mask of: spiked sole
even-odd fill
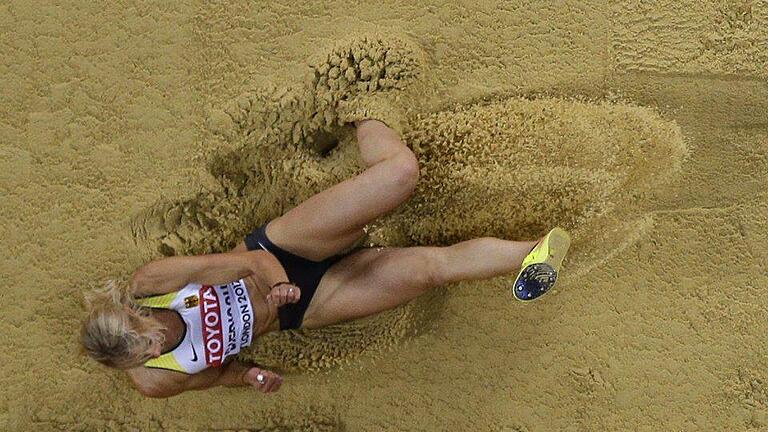
[[[512,289],[516,299],[525,302],[533,301],[552,289],[557,279],[560,268],[571,243],[570,234],[561,228],[556,227],[547,234],[525,258]]]

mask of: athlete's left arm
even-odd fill
[[[271,279],[280,280],[288,280],[284,270],[279,264],[273,264],[278,261],[271,253],[261,250],[233,252],[192,256],[179,256],[169,257],[152,261],[139,268],[132,274],[130,282],[131,289],[135,295],[152,295],[163,294],[176,291],[191,283],[214,285],[225,284],[255,274],[261,277],[268,273]]]

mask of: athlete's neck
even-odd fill
[[[162,354],[166,353],[178,346],[185,334],[185,325],[180,315],[176,312],[172,310],[158,309],[152,309],[152,316],[159,321],[165,328],[164,332],[165,338],[162,348]]]

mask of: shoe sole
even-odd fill
[[[570,246],[571,238],[567,231],[557,227],[549,232],[543,241],[543,246],[547,248],[545,259],[540,258],[521,269],[513,285],[512,290],[516,299],[523,302],[531,302],[541,297],[553,288],[558,277],[560,268]],[[537,254],[542,252],[537,250]]]

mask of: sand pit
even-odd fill
[[[1,363],[0,430],[249,430],[465,430],[498,431],[601,430],[761,430],[768,427],[765,288],[768,164],[767,3],[746,0],[737,2],[617,2],[606,10],[604,2],[432,3],[419,6],[397,0],[352,7],[346,2],[291,4],[242,2],[107,6],[84,2],[64,7],[14,2],[1,6],[0,188],[5,216],[0,225],[4,251],[1,333],[7,349]],[[448,244],[483,235],[527,240],[557,223],[573,231],[574,243],[556,292],[534,305],[515,304],[508,290],[513,276],[442,287],[406,305],[374,317],[312,331],[286,331],[262,338],[240,356],[268,364],[287,378],[280,392],[268,397],[245,388],[192,392],[164,401],[142,399],[123,376],[82,356],[76,348],[82,293],[108,277],[123,277],[152,257],[228,250],[249,230],[362,169],[348,121],[361,116],[377,116],[400,131],[419,159],[423,171],[414,199],[369,227],[364,243],[385,246]]]

